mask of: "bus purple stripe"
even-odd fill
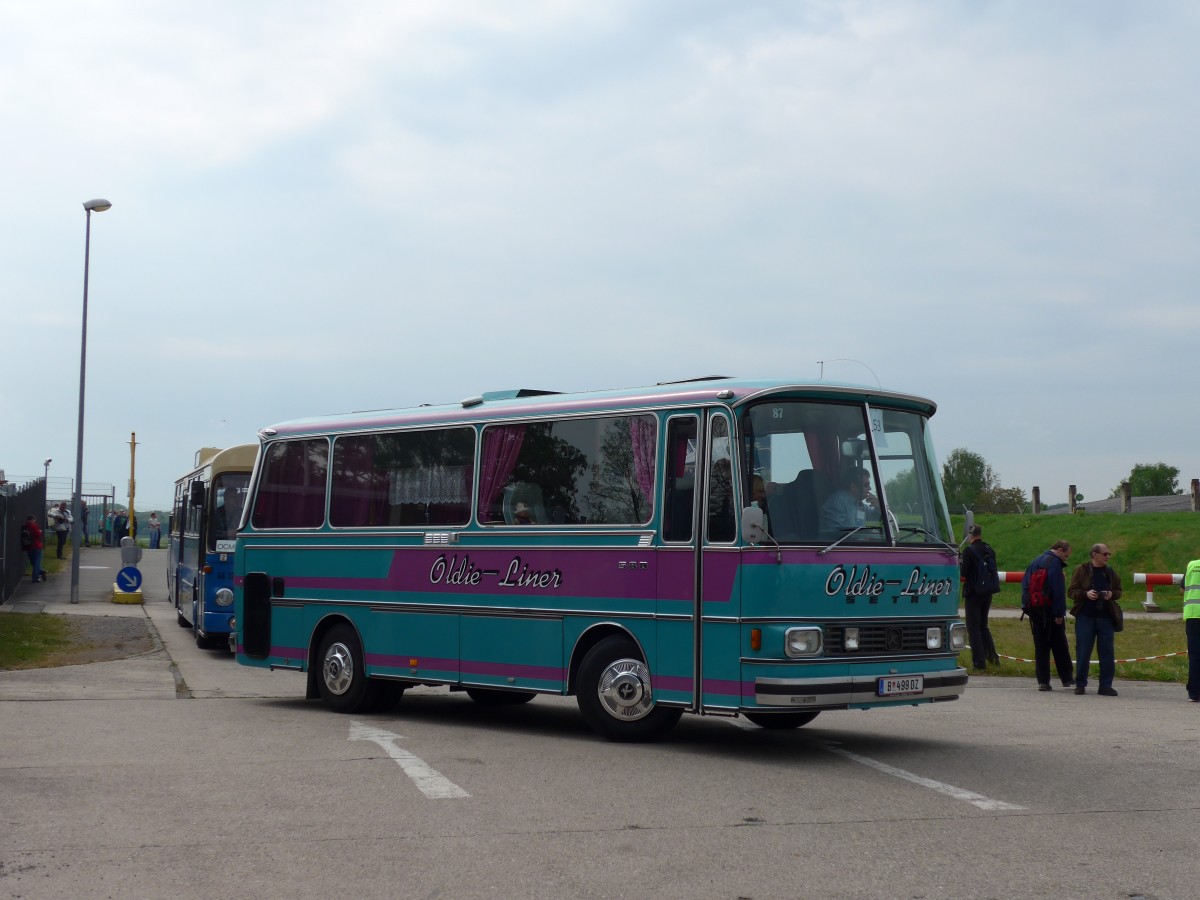
[[[634,548],[571,551],[533,548],[519,550],[415,548],[394,550],[389,571],[382,577],[338,576],[292,576],[286,579],[286,587],[298,589],[462,595],[495,595],[609,598],[691,600],[691,559],[657,558],[653,550]],[[738,554],[713,554],[708,562],[706,601],[731,603],[739,559]]]
[[[421,656],[414,654],[381,654],[369,653],[365,655],[367,664],[373,666],[384,666],[390,668],[402,668],[406,669],[417,668],[424,670],[449,671],[458,671],[460,663],[458,659]]]
[[[948,562],[945,552],[927,548],[903,548],[906,552],[899,556],[896,551],[872,551],[855,547],[852,557],[844,561],[848,564],[859,565],[925,566],[946,565],[957,566],[957,562]],[[793,550],[783,549],[781,553],[782,563],[794,565],[816,565],[831,567],[843,561],[836,551],[822,556],[819,550]],[[778,565],[775,547],[764,548],[760,546],[758,550],[744,553],[739,559],[742,565]]]

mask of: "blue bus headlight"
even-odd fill
[[[949,634],[949,648],[953,651],[958,652],[964,650],[967,644],[967,632],[966,625],[961,622],[957,622],[950,625]]]
[[[785,634],[785,652],[787,656],[793,658],[812,657],[820,654],[823,646],[822,632],[820,628],[814,627],[798,627],[788,629]]]
[[[943,639],[943,631],[941,626],[931,626],[927,628],[926,637],[926,643],[927,649],[936,650],[941,648]]]
[[[851,626],[843,628],[843,650],[848,651],[858,651],[860,648],[860,628]]]
[[[227,588],[221,588],[215,592],[214,600],[218,606],[227,607],[233,604],[234,600],[233,592]]]

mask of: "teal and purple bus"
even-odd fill
[[[240,664],[305,673],[308,695],[343,713],[384,708],[414,685],[443,685],[483,704],[523,703],[539,694],[574,695],[588,725],[610,740],[647,740],[671,728],[683,713],[744,717],[765,728],[795,728],[828,710],[883,708],[955,700],[964,692],[968,675],[956,662],[966,634],[957,614],[957,554],[928,427],[936,404],[916,396],[860,386],[714,378],[642,388],[567,394],[525,389],[487,393],[457,403],[287,422],[264,429],[237,546],[235,644]]]

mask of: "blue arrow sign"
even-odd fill
[[[116,578],[117,587],[123,592],[135,592],[139,590],[143,579],[142,574],[135,566],[126,566],[119,571]]]

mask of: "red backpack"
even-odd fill
[[[1044,608],[1050,606],[1050,598],[1046,589],[1047,569],[1043,566],[1032,569],[1028,582],[1029,604],[1030,608]]]

